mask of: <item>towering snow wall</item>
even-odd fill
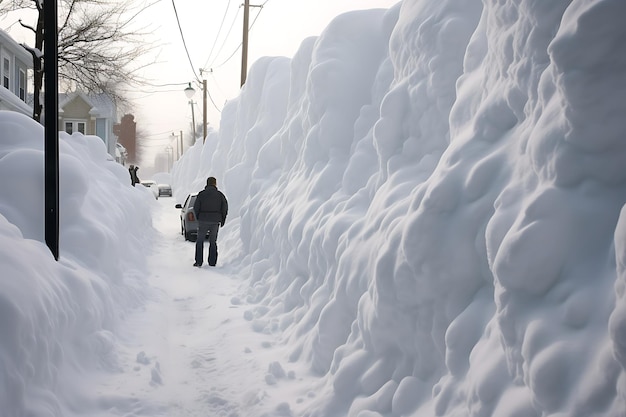
[[[626,25],[626,4],[621,0],[564,1],[504,0],[407,0],[388,11],[376,10],[349,13],[336,18],[319,37],[305,40],[294,59],[266,58],[255,64],[241,95],[224,109],[220,132],[212,132],[203,147],[198,144],[175,169],[179,187],[199,186],[209,173],[218,176],[231,199],[231,229],[224,229],[225,244],[239,246],[238,258],[250,269],[248,300],[257,305],[256,318],[269,331],[282,331],[295,347],[289,359],[309,363],[312,370],[323,377],[322,401],[295,411],[312,416],[624,416],[626,410],[626,220],[619,214],[626,199]],[[185,159],[201,159],[201,172],[185,170]]]
[[[148,214],[154,198],[149,191],[131,187],[127,169],[110,159],[104,143],[99,137],[60,132],[59,149],[59,260],[55,260],[44,241],[44,128],[32,119],[13,111],[0,111],[0,386],[0,415],[6,417],[75,415],[68,410],[83,410],[99,400],[96,394],[85,389],[83,373],[104,369],[117,372],[119,366],[115,350],[115,329],[130,307],[140,304],[146,292],[144,243],[154,234]]]

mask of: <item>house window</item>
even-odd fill
[[[85,132],[86,122],[82,121],[66,121],[65,124],[65,132],[69,134],[71,134],[75,132],[79,132],[80,133],[85,134]]]
[[[20,69],[19,72],[19,97],[22,101],[26,101],[26,74],[24,70]]]
[[[3,62],[2,83],[2,84],[5,88],[10,89],[10,61],[8,57],[4,57],[2,58]]]

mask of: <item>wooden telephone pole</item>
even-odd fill
[[[256,5],[250,6],[249,0],[245,0],[244,5],[244,15],[243,30],[242,53],[241,78],[241,88],[245,84],[247,75],[247,66],[248,44],[249,20],[249,7],[264,7],[261,5]]]
[[[205,142],[207,134],[207,80],[203,78],[203,143]]]
[[[243,31],[242,55],[241,78],[241,88],[245,84],[247,75],[247,65],[248,43],[249,21],[249,0],[245,0],[244,5]]]

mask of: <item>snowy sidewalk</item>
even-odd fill
[[[254,332],[252,323],[243,318],[247,306],[239,305],[237,288],[244,281],[225,273],[227,268],[219,266],[212,268],[206,265],[199,269],[192,267],[194,243],[184,241],[179,231],[178,210],[174,208],[174,199],[160,198],[152,221],[161,234],[161,240],[154,243],[154,252],[150,258],[150,287],[146,292],[149,299],[145,306],[126,318],[119,334],[121,344],[116,347],[120,353],[116,361],[120,371],[112,378],[110,373],[102,376],[99,408],[107,411],[101,416],[236,416],[261,415],[265,409],[288,415],[293,391],[285,398],[285,391],[276,383],[277,378],[284,377],[280,357],[284,356],[275,336]],[[288,381],[289,389],[295,388],[292,383]]]

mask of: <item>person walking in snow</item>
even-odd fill
[[[208,262],[211,267],[216,265],[218,255],[217,240],[219,228],[224,226],[228,211],[228,203],[224,194],[217,189],[217,182],[215,177],[208,177],[205,189],[199,192],[193,206],[194,213],[198,222],[197,238],[195,248],[195,262],[193,266],[197,267],[201,267],[203,263],[204,240],[208,232],[209,247]]]
[[[137,175],[137,170],[140,169],[132,164],[129,167],[129,171],[131,179],[131,185],[134,186],[136,186],[134,185],[140,182],[140,181]]]

